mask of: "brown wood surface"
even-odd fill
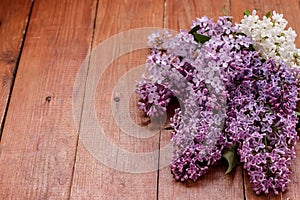
[[[31,0],[4,0],[0,2],[0,81],[0,125],[2,129],[4,117],[6,110],[9,97],[14,78],[14,74],[16,70],[16,67],[19,57],[22,43],[32,4]],[[1,139],[1,132],[0,137]]]
[[[246,173],[239,167],[230,174],[225,176],[226,165],[221,165],[213,168],[196,183],[183,184],[174,180],[166,163],[170,162],[170,156],[165,150],[170,144],[170,131],[157,131],[154,126],[165,125],[165,120],[158,122],[152,127],[148,127],[151,123],[136,106],[138,98],[134,91],[134,80],[139,80],[149,51],[146,47],[148,33],[157,28],[166,28],[176,31],[190,28],[192,20],[203,15],[217,19],[224,11],[238,21],[242,18],[244,9],[256,9],[261,16],[272,9],[283,13],[290,26],[300,34],[299,16],[300,0],[268,0],[264,1],[252,0],[243,1],[237,0],[190,0],[186,1],[172,0],[124,0],[120,1],[102,0],[47,1],[43,0],[30,1],[2,0],[0,6],[0,122],[2,124],[5,111],[8,106],[0,147],[0,199],[160,199],[238,199],[267,199],[296,200],[300,199],[300,148],[296,148],[298,156],[292,167],[293,173],[291,182],[287,191],[279,196],[269,195],[257,195],[253,192]],[[21,47],[28,16],[30,17],[23,48]],[[110,146],[116,146],[116,150],[110,150]],[[138,161],[127,155],[135,155]],[[300,37],[296,43],[300,48]],[[13,89],[10,97],[12,83]],[[14,72],[17,68],[16,77]]]
[[[107,47],[106,55],[96,53],[91,55],[91,63],[95,60],[101,60],[116,56],[113,63],[108,66],[97,66],[97,70],[104,70],[103,74],[99,77],[99,82],[94,81],[95,72],[89,67],[87,79],[85,102],[92,98],[93,92],[89,93],[92,87],[96,84],[97,88],[95,92],[95,111],[97,114],[99,126],[103,128],[104,134],[109,140],[109,145],[116,145],[118,148],[116,154],[110,151],[111,155],[100,155],[100,158],[96,158],[88,152],[92,148],[89,144],[82,142],[84,139],[79,140],[71,199],[155,199],[157,194],[157,180],[158,150],[156,156],[153,157],[155,168],[151,171],[144,173],[127,173],[125,167],[120,166],[120,171],[101,163],[103,157],[110,157],[116,163],[122,163],[123,159],[117,156],[124,150],[135,153],[145,153],[157,150],[159,143],[159,133],[152,137],[143,139],[130,136],[117,125],[112,115],[111,106],[115,107],[117,114],[123,111],[118,107],[126,101],[124,96],[117,96],[118,102],[112,99],[114,87],[119,79],[132,69],[140,65],[144,64],[149,50],[138,50],[134,51],[132,43],[137,39],[136,37],[131,38],[123,37],[130,42],[126,45],[122,45],[118,42]],[[104,41],[115,34],[124,32],[136,28],[159,27],[163,26],[163,0],[151,0],[141,1],[137,0],[127,1],[112,1],[100,0],[98,6],[93,47],[95,49]],[[85,103],[83,110],[83,114],[80,132],[81,138],[86,137],[91,137],[98,147],[108,144],[102,140],[97,139],[100,133],[91,136],[86,136],[85,132],[90,133],[91,125],[86,123],[91,120],[88,113],[94,106],[89,103]],[[125,78],[125,83],[133,89],[125,95],[132,96],[135,102],[131,105],[136,106],[136,100],[134,91],[135,86],[135,82],[129,83],[129,79],[133,74]],[[133,112],[132,118],[138,122],[144,116],[139,112]],[[121,122],[127,130],[131,128],[127,123],[131,119],[124,117]],[[117,55],[124,47],[128,53],[118,59]],[[137,37],[143,37],[144,48],[146,49],[147,35],[141,36]],[[134,111],[139,110],[134,107]],[[142,160],[139,162],[146,162]]]
[[[72,107],[72,89],[76,75],[81,62],[83,61],[89,50],[95,13],[95,1],[91,0],[83,1],[79,0],[67,1],[54,0],[52,1],[43,0],[34,2],[32,14],[12,94],[1,141],[0,174],[0,199],[69,199],[77,140],[78,136],[73,122]]]

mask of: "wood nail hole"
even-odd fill
[[[52,97],[50,96],[48,96],[45,98],[46,102],[50,103],[48,102],[50,102]]]
[[[120,100],[120,98],[118,97],[114,97],[114,101],[117,102],[121,101]]]

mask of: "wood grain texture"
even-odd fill
[[[3,121],[12,85],[16,68],[17,62],[20,54],[20,50],[24,35],[32,3],[30,0],[2,0],[0,3],[0,67],[0,125],[2,126]],[[1,132],[0,137],[1,139]]]
[[[247,9],[252,11],[253,9],[257,10],[258,15],[261,16],[265,15],[268,11],[275,11],[284,15],[284,18],[288,20],[288,26],[292,27],[299,35],[300,32],[299,18],[300,8],[300,2],[297,0],[286,1],[282,0],[269,0],[263,1],[253,0],[245,1],[231,0],[231,10],[234,17],[235,21],[239,21],[243,16],[243,11]],[[292,170],[293,174],[291,176],[291,181],[289,185],[288,190],[282,194],[275,196],[273,194],[257,196],[252,190],[251,184],[249,183],[249,179],[247,175],[245,175],[245,182],[244,180],[246,191],[246,200],[267,199],[276,199],[287,200],[285,199],[293,200],[300,199],[300,182],[299,184],[300,177],[300,173],[299,169],[300,165],[300,148],[297,144],[296,149],[297,159],[293,162],[292,166]],[[300,48],[300,37],[298,36],[296,39],[296,44],[297,48]],[[246,171],[243,173],[247,174]]]
[[[243,182],[241,166],[225,176],[226,165],[211,167],[208,173],[195,183],[184,184],[175,181],[166,163],[170,161],[170,155],[163,150],[170,144],[170,131],[158,131],[155,126],[164,125],[165,121],[159,122],[150,121],[137,107],[138,96],[134,94],[135,80],[139,80],[149,51],[146,47],[147,35],[153,30],[163,27],[177,31],[181,29],[189,30],[192,20],[203,15],[216,19],[223,14],[222,9],[233,16],[236,22],[242,18],[244,9],[256,9],[261,16],[272,9],[283,13],[290,25],[300,35],[299,15],[300,7],[300,0],[249,0],[245,1],[235,0],[190,0],[186,1],[172,0],[122,0],[118,1],[104,0],[55,0],[51,1],[37,0],[34,4],[22,53],[7,113],[0,146],[0,199],[141,199],[197,199],[212,200],[219,199],[238,200],[267,199],[296,200],[300,199],[300,148],[296,147],[298,157],[292,164],[293,175],[287,191],[279,196],[269,195],[257,195],[253,192],[247,176]],[[25,27],[31,4],[31,0],[0,0],[0,124],[2,123],[19,54]],[[298,36],[296,43],[300,48],[300,40]]]
[[[78,135],[73,121],[72,106],[72,94],[74,81],[80,64],[87,55],[90,45],[91,36],[96,9],[94,0],[80,1],[82,0],[66,1],[55,0],[51,1],[42,0],[35,2],[16,78],[0,146],[0,199],[69,199],[76,146]]]
[[[159,188],[158,195],[159,199],[203,199],[207,200],[224,199],[244,199],[243,191],[241,166],[239,167],[230,174],[225,176],[226,166],[222,165],[220,166],[212,167],[207,174],[194,183],[185,184],[185,183],[176,182],[172,175],[169,166],[159,171]],[[196,17],[201,17],[204,15],[216,19],[220,16],[225,15],[221,12],[223,7],[229,12],[229,1],[224,0],[212,1],[208,2],[203,0],[201,1],[174,1],[168,0],[166,3],[166,27],[172,29],[177,30],[182,29],[189,30],[191,25],[192,20],[196,19]],[[165,145],[169,143],[170,137],[170,131],[163,131],[161,139],[160,148],[164,148]],[[160,157],[161,162],[166,162],[164,160],[166,156],[161,153]]]
[[[93,47],[94,51],[91,57],[86,86],[84,106],[80,128],[80,133],[74,177],[71,193],[71,199],[155,199],[157,194],[157,175],[159,134],[144,138],[140,138],[138,131],[131,125],[132,121],[141,126],[148,121],[137,108],[137,98],[134,92],[135,85],[134,81],[140,79],[140,75],[135,72],[138,65],[144,64],[148,53],[148,49],[133,51],[138,42],[146,49],[148,31],[147,27],[163,27],[163,0],[129,1],[119,1],[99,0]],[[150,155],[151,162],[141,159],[136,163],[139,153],[147,155],[147,151],[155,153]],[[141,172],[143,164],[153,166],[152,170]],[[127,31],[135,32],[136,28],[142,28],[139,34],[126,35]],[[114,42],[112,36],[119,33],[124,35],[119,37],[120,41]],[[115,93],[114,89],[117,85],[125,87],[122,91]],[[88,124],[93,120],[97,121],[96,126],[101,126],[103,133],[94,125]],[[112,43],[99,52],[105,42],[112,42]],[[131,110],[124,111],[123,106],[129,105]],[[103,64],[109,59],[112,59],[112,63],[107,65]],[[106,152],[108,148],[115,146],[114,150]],[[126,52],[124,56],[118,57],[122,51]],[[131,153],[137,157],[127,157]],[[126,116],[127,112],[131,112],[131,116]],[[92,118],[95,113],[96,119]],[[129,134],[137,134],[133,136]]]
[[[229,0],[216,0],[212,1],[200,0],[190,0],[183,2],[179,0],[166,0],[166,9],[165,24],[166,28],[173,29],[177,31],[181,29],[189,30],[193,19],[194,21],[197,17],[200,18],[205,15],[208,17],[216,19],[220,16],[224,15],[222,9],[228,12],[230,11],[230,5]]]

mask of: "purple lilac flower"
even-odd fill
[[[207,172],[209,166],[216,164],[221,158],[224,150],[233,147],[237,147],[237,153],[249,175],[254,190],[257,194],[284,191],[289,181],[291,160],[295,158],[295,152],[294,147],[298,138],[296,131],[297,118],[294,113],[296,106],[298,90],[297,86],[298,80],[295,79],[295,72],[288,68],[286,64],[277,60],[265,60],[260,57],[261,53],[253,50],[253,41],[244,34],[238,32],[237,26],[233,26],[229,17],[220,17],[218,21],[214,23],[212,19],[204,17],[193,21],[192,28],[199,27],[196,33],[208,36],[209,40],[202,44],[195,42],[193,34],[182,31],[172,39],[167,32],[155,33],[150,37],[149,44],[152,44],[152,51],[148,58],[146,67],[148,74],[148,78],[143,78],[141,82],[137,84],[137,92],[141,98],[138,106],[149,116],[159,115],[166,111],[167,106],[171,99],[176,97],[181,106],[175,111],[175,115],[171,118],[172,136],[174,151],[171,167],[171,171],[177,181],[196,180]]]
[[[233,67],[236,74],[236,80],[232,82],[230,95],[229,99],[224,138],[220,141],[223,146],[230,146],[234,144],[238,144],[238,153],[240,157],[240,161],[244,163],[244,167],[248,172],[253,189],[258,194],[273,191],[276,195],[280,191],[284,192],[289,182],[291,160],[295,158],[295,152],[294,147],[298,138],[296,130],[297,118],[294,113],[296,107],[297,93],[297,83],[291,70],[285,64],[271,60],[264,62],[260,60],[256,52],[249,52],[245,58],[250,56],[250,60],[245,62],[240,63],[232,62],[229,66]],[[239,76],[245,76],[246,73],[247,78],[240,79]]]
[[[161,115],[166,111],[168,103],[169,103],[173,95],[171,91],[163,85],[159,84],[152,84],[148,83],[142,84],[138,83],[137,86],[137,91],[140,95],[140,100],[138,103],[140,109],[142,110],[149,116]]]

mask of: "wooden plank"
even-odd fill
[[[226,168],[225,164],[211,168],[207,174],[194,183],[184,183],[176,182],[171,174],[169,166],[164,168],[159,171],[159,192],[158,190],[159,199],[207,199],[244,199],[243,191],[241,166],[239,167],[229,175],[225,175]],[[183,29],[187,30],[190,28],[192,20],[196,19],[196,17],[201,17],[205,15],[212,18],[216,19],[220,16],[224,15],[222,11],[223,6],[229,15],[229,1],[224,0],[212,1],[207,1],[203,0],[197,1],[177,1],[167,0],[166,5],[166,27],[175,30]],[[165,147],[169,142],[170,138],[170,131],[163,131],[161,139],[161,149]],[[160,159],[161,157],[161,163],[165,162],[166,155],[161,152]]]
[[[231,0],[231,10],[234,17],[235,21],[239,21],[243,16],[243,11],[247,9],[250,10],[256,9],[258,13],[261,16],[265,15],[268,11],[272,11],[274,10],[279,13],[282,13],[288,21],[288,26],[290,26],[300,35],[300,26],[298,20],[299,19],[300,5],[298,0],[285,1],[283,0],[269,0],[261,1],[251,0],[247,1]],[[299,171],[300,163],[300,149],[298,145],[296,148],[297,159],[293,162],[292,167],[292,171],[293,173],[291,177],[291,181],[289,185],[288,190],[282,194],[278,196],[274,196],[273,194],[257,196],[253,191],[248,179],[247,175],[245,177],[246,198],[247,200],[256,199],[300,199],[300,186],[299,182],[300,178],[300,169]],[[299,35],[296,39],[296,46],[300,49],[300,38]],[[247,174],[246,171],[243,174]]]
[[[2,129],[4,117],[10,93],[13,82],[18,60],[25,31],[32,3],[30,0],[4,0],[0,2],[0,65],[0,122],[1,127]],[[0,137],[1,139],[1,132]]]
[[[65,1],[55,0],[51,1],[41,0],[34,3],[32,14],[16,78],[0,146],[0,199],[69,199],[76,147],[78,135],[73,121],[72,104],[72,95],[75,78],[80,65],[88,53],[91,41],[95,13],[96,0],[83,0]]]
[[[135,81],[140,79],[141,71],[138,65],[144,64],[149,50],[133,50],[138,46],[146,49],[147,36],[150,32],[147,27],[163,27],[163,0],[129,1],[119,1],[99,0],[95,33],[93,46],[94,50],[90,62],[85,94],[84,107],[80,127],[80,138],[78,146],[73,184],[72,186],[71,199],[155,199],[157,194],[157,172],[158,158],[159,132],[142,139],[139,130],[147,120],[137,108],[137,97],[134,92],[135,86]],[[148,159],[149,163],[144,159],[140,159],[139,154]],[[122,87],[120,91],[116,93],[116,87]],[[124,110],[124,106],[129,106],[128,110]],[[113,63],[109,64],[109,58]],[[124,52],[123,56],[119,57]]]
[[[184,2],[177,0],[174,1],[168,0],[166,2],[166,11],[165,24],[166,28],[173,29],[177,31],[181,29],[190,29],[192,21],[203,16],[205,16],[216,19],[220,16],[224,15],[223,11],[229,14],[230,8],[229,0],[221,0],[209,1],[203,0],[197,1],[191,0]]]

